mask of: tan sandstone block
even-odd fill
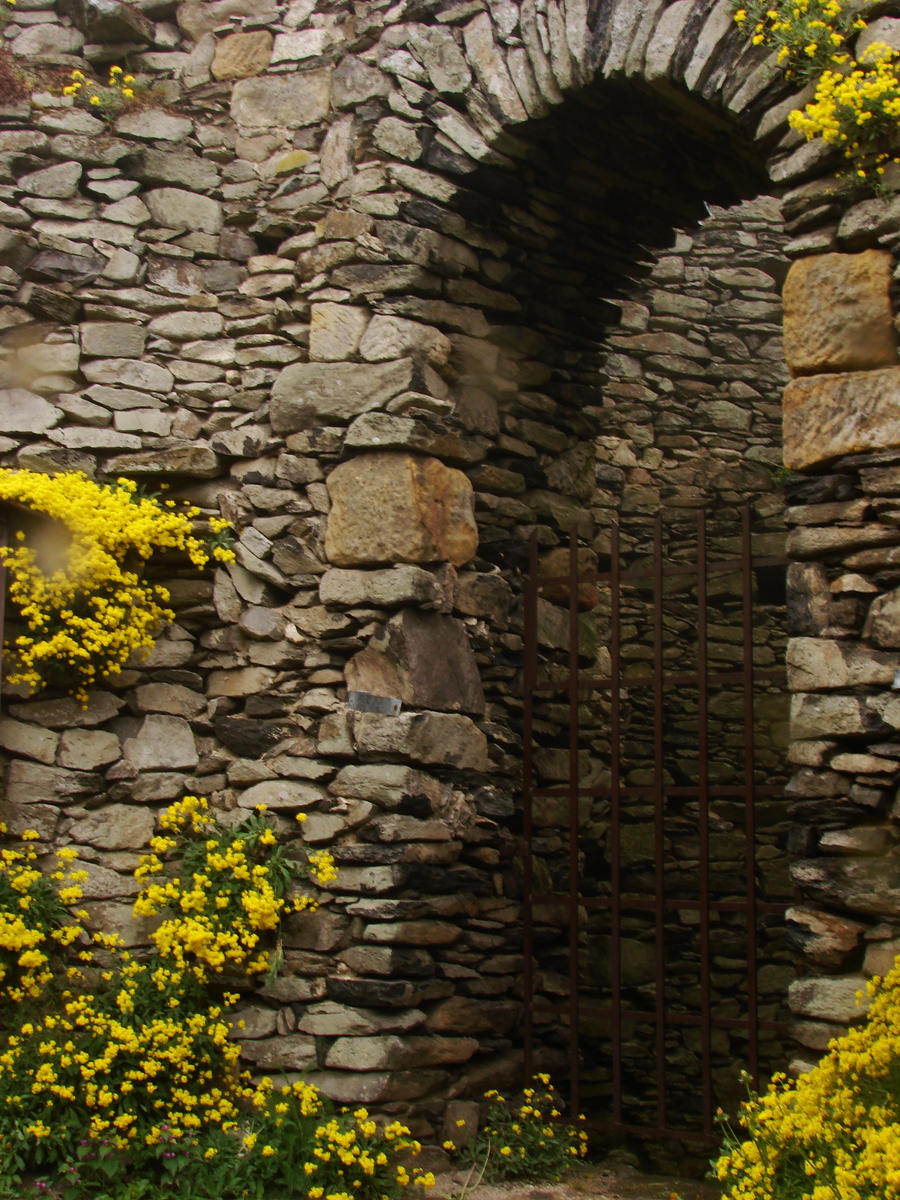
[[[473,513],[473,490],[467,476],[434,458],[387,452],[377,452],[358,456],[339,465],[326,480],[331,502],[326,533],[326,555],[329,562],[339,566],[412,562],[450,562],[457,567],[469,561],[477,551],[478,535]]]
[[[845,454],[900,446],[900,367],[843,374],[826,374],[793,380],[784,390],[783,407],[784,463],[790,470],[802,470]]]
[[[273,36],[265,29],[246,33],[235,33],[227,36],[217,43],[210,70],[216,80],[247,77],[259,74],[268,67],[273,47]]]
[[[892,257],[888,251],[869,250],[856,254],[830,253],[801,259],[792,265],[783,288],[785,355],[792,375],[801,375],[882,367],[898,362],[889,289],[891,281]]]

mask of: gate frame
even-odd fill
[[[757,918],[764,913],[784,914],[790,902],[761,901],[751,883],[756,877],[756,797],[784,794],[784,786],[754,783],[754,685],[757,681],[786,682],[786,666],[756,670],[753,660],[753,570],[787,566],[787,558],[752,554],[751,506],[742,506],[739,558],[708,562],[706,512],[697,510],[697,554],[693,564],[663,565],[663,514],[654,516],[652,563],[622,570],[619,520],[611,521],[610,570],[579,572],[577,533],[570,532],[567,575],[544,576],[539,573],[537,533],[530,536],[524,606],[523,732],[523,834],[524,1042],[526,1079],[534,1075],[534,1013],[568,1013],[569,1112],[579,1112],[579,908],[609,908],[612,946],[610,1002],[598,1011],[610,1017],[612,1097],[612,1118],[587,1122],[597,1129],[614,1133],[715,1142],[712,1079],[712,1029],[745,1029],[748,1036],[748,1069],[754,1089],[759,1088],[759,1037],[761,1030],[785,1033],[786,1021],[760,1020],[757,981]],[[652,583],[654,661],[652,673],[627,679],[627,688],[650,685],[653,692],[653,785],[623,788],[620,776],[621,693],[620,616],[622,584],[644,580]],[[712,1012],[710,932],[711,912],[742,912],[746,915],[747,1013],[737,1018],[715,1017]],[[744,900],[711,900],[709,878],[709,800],[723,795],[744,798],[745,871]],[[700,1027],[703,1101],[703,1130],[678,1128],[666,1120],[666,1026]],[[667,911],[700,910],[700,1014],[665,1012],[665,920]],[[665,796],[690,794],[699,799],[699,897],[695,900],[665,897]],[[733,786],[709,784],[708,763],[709,685],[742,683],[744,731],[743,781]],[[622,1100],[622,1018],[652,1023],[655,1030],[656,1084],[656,1125],[632,1125],[624,1120]],[[697,685],[698,775],[696,787],[664,787],[664,702],[666,685]],[[637,793],[652,794],[654,806],[654,896],[621,895],[620,826],[622,796]],[[533,864],[533,803],[536,796],[568,796],[568,892],[535,893]],[[555,1004],[535,1001],[534,904],[566,904],[568,914],[569,1000]],[[655,999],[653,1012],[622,1007],[620,950],[622,913],[652,909],[654,914]],[[709,576],[740,573],[742,608],[741,670],[709,672],[707,614]],[[539,693],[565,693],[568,698],[568,782],[562,786],[535,787],[533,759],[533,697]],[[697,670],[663,672],[663,579],[693,574],[697,588]],[[579,892],[579,796],[610,797],[610,897],[584,897]],[[578,701],[582,690],[610,691],[610,787],[580,788],[578,765],[579,734]],[[552,681],[538,674],[537,605],[542,588],[549,583],[568,586],[568,665],[566,676]],[[579,673],[579,585],[607,584],[610,592],[610,675]]]

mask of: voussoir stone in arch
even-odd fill
[[[434,458],[387,452],[372,452],[340,464],[326,480],[331,502],[324,547],[328,561],[340,567],[408,562],[449,562],[458,567],[471,560],[477,550],[478,536],[473,509],[473,488],[466,475]]]

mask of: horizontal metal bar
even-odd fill
[[[733,573],[741,573],[745,565],[743,560],[739,558],[707,563],[708,574]],[[638,579],[653,580],[655,572],[653,566],[645,568],[642,564],[620,571],[620,581],[626,582]],[[664,577],[687,575],[696,576],[696,561],[686,564],[673,564],[663,567],[662,572]],[[774,567],[788,567],[789,559],[777,556],[761,556],[752,560],[751,569]],[[578,575],[579,583],[599,583],[610,582],[611,572],[587,571]],[[569,574],[545,576],[538,574],[536,581],[539,589],[544,584],[569,584]]]
[[[633,1135],[644,1138],[665,1138],[693,1141],[712,1146],[718,1145],[721,1139],[718,1135],[710,1135],[700,1131],[676,1127],[660,1128],[655,1126],[633,1125],[613,1120],[605,1121],[594,1118],[589,1118],[584,1121],[579,1121],[578,1126],[598,1132]]]
[[[642,911],[655,909],[655,900],[652,896],[629,895],[620,895],[618,899],[621,911],[635,910]],[[724,900],[710,901],[709,911],[720,912],[746,912],[749,904],[746,900]],[[701,902],[697,899],[665,897],[666,909],[696,911],[701,909]],[[579,905],[587,909],[603,909],[611,907],[613,898],[605,896],[579,896]],[[533,897],[534,903],[553,904],[569,904],[569,894],[544,893],[535,893]],[[788,906],[786,902],[774,902],[756,901],[756,911],[766,913],[783,914]]]
[[[747,1018],[710,1017],[713,1028],[748,1031],[752,1028],[778,1033],[785,1033],[789,1027],[785,1021],[760,1020],[755,1022]],[[665,1019],[666,1025],[677,1025],[690,1028],[697,1028],[703,1025],[703,1015],[666,1010]],[[553,1004],[537,999],[533,1006],[535,1013],[540,1012],[555,1016],[568,1014],[568,1002]],[[627,1018],[644,1023],[655,1024],[657,1020],[657,1013],[648,1011],[624,1008],[620,1010],[622,1019]],[[594,1003],[588,997],[582,997],[581,1007],[584,1013],[588,1013],[593,1017],[611,1017],[611,1008]]]
[[[746,789],[742,786],[717,785],[708,787],[707,794],[711,797],[726,798],[730,796],[744,797]],[[699,786],[679,785],[664,788],[664,796],[669,797],[683,797],[700,796]],[[558,785],[532,789],[532,796],[551,798],[557,796],[569,796],[569,789],[567,785]],[[619,796],[652,796],[656,793],[651,785],[620,786]],[[786,784],[757,784],[754,789],[757,796],[783,796]],[[579,796],[607,797],[611,795],[611,789],[606,787],[579,787],[578,792]]]
[[[575,684],[576,689],[597,691],[610,690],[615,682],[608,676],[580,675]],[[699,672],[676,672],[665,676],[663,680],[666,690],[680,686],[697,685],[700,681]],[[538,679],[532,688],[533,692],[560,692],[570,690],[572,685],[568,675],[559,679]],[[710,673],[707,678],[710,684],[744,684],[745,672],[740,671]],[[783,683],[787,681],[786,667],[758,669],[754,673],[754,680]],[[626,672],[622,673],[619,683],[621,687],[632,691],[641,686],[653,686],[655,676],[645,675],[630,677]]]

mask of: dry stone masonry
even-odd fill
[[[80,706],[66,696],[5,694],[0,733],[5,775],[4,821],[78,848],[92,920],[140,945],[129,876],[163,806],[186,791],[205,792],[226,813],[265,803],[283,830],[303,811],[307,844],[332,848],[341,872],[316,913],[290,919],[283,977],[245,997],[243,1055],[259,1071],[295,1073],[313,1065],[328,1096],[406,1111],[438,1143],[445,1101],[516,1076],[522,988],[517,790],[521,753],[521,586],[528,534],[551,556],[574,526],[590,563],[608,553],[608,518],[752,502],[760,546],[783,541],[778,425],[782,386],[788,492],[793,876],[801,894],[786,929],[805,976],[791,985],[790,1001],[807,1055],[858,1014],[850,1001],[864,974],[882,970],[900,941],[894,797],[900,766],[898,505],[900,484],[894,284],[898,206],[837,189],[827,152],[787,131],[791,97],[762,50],[745,45],[725,0],[646,5],[627,0],[370,0],[19,0],[3,29],[0,116],[0,455],[7,466],[130,476],[230,519],[238,531],[237,562],[209,579],[166,571],[177,618],[149,655]],[[137,76],[140,102],[107,120],[60,93],[72,69],[102,77],[113,62]],[[784,699],[771,697],[771,770],[781,770]],[[774,947],[768,987],[774,1007],[786,984],[786,950]],[[542,636],[549,655],[565,646],[548,595]],[[784,843],[784,811],[766,813],[773,860]],[[774,614],[758,652],[768,661],[783,654]],[[559,777],[550,728],[545,767]],[[603,621],[594,619],[596,656],[603,656]],[[589,737],[602,749],[602,708]],[[786,284],[783,352],[778,291]]]

